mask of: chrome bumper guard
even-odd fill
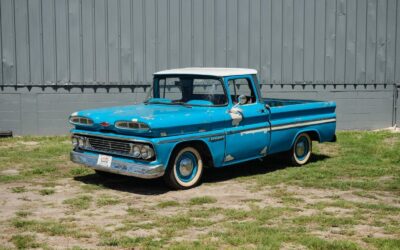
[[[82,164],[96,170],[113,173],[147,179],[151,179],[160,177],[164,175],[165,170],[163,165],[147,165],[136,163],[131,163],[117,160],[113,159],[110,167],[103,167],[97,165],[97,156],[90,155],[74,151],[71,151],[70,156],[71,161],[80,164]]]

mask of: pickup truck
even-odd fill
[[[146,178],[157,178],[163,176],[167,184],[174,189],[188,189],[200,184],[202,173],[206,167],[226,167],[239,163],[264,157],[268,155],[285,152],[289,161],[296,165],[303,165],[309,161],[312,150],[312,141],[331,142],[336,140],[336,104],[332,102],[262,98],[256,70],[237,68],[182,68],[161,71],[154,74],[154,78],[151,97],[142,103],[133,105],[79,111],[70,115],[69,122],[75,126],[71,131],[73,149],[70,154],[71,161],[90,167],[100,174],[107,174],[111,173]]]

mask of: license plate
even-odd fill
[[[111,167],[112,160],[112,156],[104,155],[99,155],[98,157],[97,164],[98,166],[107,167]]]

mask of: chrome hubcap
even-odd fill
[[[301,142],[297,144],[296,147],[296,155],[299,156],[303,156],[305,152],[305,146],[304,142]]]
[[[192,173],[193,169],[193,165],[194,165],[192,160],[188,158],[185,158],[181,160],[179,166],[179,170],[183,177],[184,176],[188,176]]]

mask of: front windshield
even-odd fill
[[[168,104],[182,104],[204,106],[219,106],[227,104],[227,99],[221,79],[208,77],[184,75],[186,76],[156,76],[155,81],[153,95],[155,99],[150,99],[149,102],[160,102]]]

